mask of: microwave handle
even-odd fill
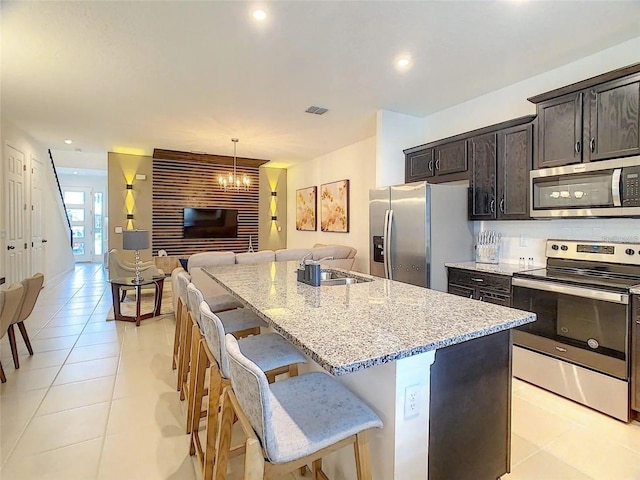
[[[615,168],[613,172],[611,180],[611,184],[613,204],[614,207],[622,207],[621,198],[620,192],[621,188],[622,168]]]

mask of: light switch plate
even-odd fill
[[[135,179],[138,180],[146,180],[146,174],[136,174]]]
[[[119,226],[116,226],[115,229],[115,233],[118,234],[122,234],[123,230],[123,227]]]

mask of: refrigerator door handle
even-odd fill
[[[387,255],[388,249],[387,238],[388,232],[389,210],[385,210],[384,224],[383,231],[383,255],[384,277],[389,279],[388,272],[388,260]]]
[[[385,238],[386,245],[385,250],[385,257],[387,268],[387,278],[393,281],[393,275],[391,259],[391,247],[393,227],[393,217],[394,211],[389,209],[388,214],[388,218],[386,231]]]

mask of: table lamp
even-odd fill
[[[135,283],[141,283],[143,280],[140,275],[140,267],[139,250],[149,249],[149,230],[123,230],[123,250],[135,250],[135,277],[133,281]]]

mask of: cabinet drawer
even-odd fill
[[[448,293],[468,298],[473,298],[474,290],[473,288],[466,287],[458,285],[450,284],[448,286]]]
[[[511,278],[506,276],[463,270],[453,269],[449,269],[449,282],[455,284],[473,287],[481,287],[506,293],[508,295],[510,294],[511,284]]]
[[[509,295],[505,295],[482,289],[478,290],[478,299],[485,302],[509,307],[511,303],[511,298]]]

